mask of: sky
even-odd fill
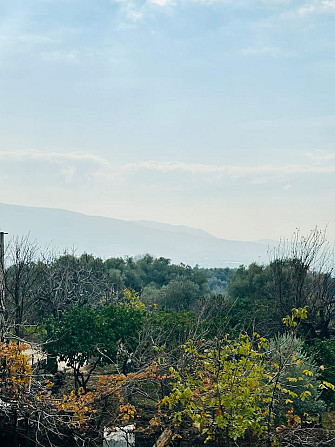
[[[91,214],[133,220],[151,220],[200,228],[222,238],[241,240],[274,239],[290,236],[297,227],[306,232],[317,226],[328,229],[328,238],[335,242],[335,0],[0,0],[0,203],[59,208]]]

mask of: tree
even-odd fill
[[[266,335],[272,335],[272,326],[277,323],[276,317],[272,318],[271,301],[271,277],[268,267],[252,263],[248,268],[241,266],[236,270],[228,286],[228,297],[233,307],[232,308],[230,323],[233,328],[237,326],[237,330],[248,330],[250,334],[255,330],[263,333]]]
[[[28,324],[32,317],[35,303],[37,299],[38,293],[39,271],[37,267],[39,248],[36,243],[30,241],[29,236],[12,239],[9,244],[6,251],[6,259],[8,266],[5,272],[5,294],[7,305],[9,324],[14,327],[15,333],[18,336],[22,335],[22,328],[24,324]]]
[[[188,279],[184,279],[180,278],[172,281],[161,289],[159,296],[159,301],[160,305],[165,307],[168,309],[173,310],[178,312],[184,310],[190,310],[195,304],[196,300],[199,296],[200,292],[200,288],[198,284],[195,283]]]
[[[79,257],[69,254],[65,254],[59,257],[51,256],[39,264],[41,279],[39,286],[38,302],[44,316],[45,315],[51,315],[55,318],[59,318],[65,312],[74,306],[82,306],[89,305],[98,307],[111,301],[111,297],[114,292],[114,279],[111,278],[103,261],[99,258],[94,258],[92,255],[84,254]]]
[[[98,365],[107,363],[116,362],[118,349],[122,343],[125,351],[131,351],[135,349],[138,335],[140,329],[144,311],[143,305],[134,294],[126,290],[125,293],[124,302],[117,305],[112,304],[97,310],[89,306],[77,307],[66,313],[59,319],[52,318],[46,323],[47,341],[46,347],[49,354],[57,356],[68,364],[73,369],[75,388],[76,392],[81,386],[86,392],[88,381]],[[86,366],[85,371],[82,369]]]
[[[60,360],[67,362],[68,366],[72,368],[74,377],[74,382],[76,393],[81,386],[86,391],[88,381],[91,375],[103,358],[109,342],[115,350],[115,340],[112,335],[108,330],[106,323],[99,313],[88,307],[77,307],[64,314],[60,320],[56,319],[50,319],[46,326],[48,341],[46,346],[48,353],[54,356],[58,356]],[[88,370],[84,373],[82,369],[84,365],[88,365]]]
[[[29,385],[31,369],[27,362],[27,358],[23,352],[28,346],[24,344],[18,345],[12,342],[6,343],[0,341],[0,395],[2,400],[9,401],[13,399],[16,400],[20,398],[21,394],[25,392]]]
[[[166,356],[169,351],[175,352],[176,349],[182,344],[186,343],[188,339],[195,338],[195,332],[197,331],[199,323],[197,317],[194,313],[189,311],[173,312],[162,311],[154,312],[150,315],[151,331],[150,337],[154,340],[161,340],[161,345],[164,345],[164,355]],[[155,346],[159,346],[158,341]]]
[[[284,331],[280,323],[282,318],[290,312],[292,308],[298,308],[308,306],[308,319],[304,320],[299,328],[301,334],[310,344],[316,338],[329,338],[334,330],[335,304],[335,280],[333,276],[332,253],[323,232],[316,229],[306,236],[301,236],[299,232],[295,233],[291,240],[282,242],[272,254],[270,265],[260,266],[252,264],[247,268],[242,266],[237,270],[228,287],[228,293],[231,300],[236,303],[234,312],[236,317],[232,320],[241,327],[241,323],[250,322],[255,325],[256,330],[261,330],[268,336],[273,336],[278,332]]]
[[[117,305],[110,305],[101,309],[100,313],[102,317],[109,329],[109,334],[112,334],[112,340],[115,340],[114,348],[112,348],[110,340],[108,349],[110,357],[116,361],[117,348],[122,344],[124,352],[124,354],[132,352],[135,350],[138,342],[138,336],[141,329],[145,313],[145,307],[136,294],[126,289],[124,292],[124,302],[122,302]]]
[[[308,318],[301,323],[301,332],[310,343],[314,338],[322,337],[329,338],[333,329],[331,324],[335,315],[335,281],[333,277],[334,265],[332,264],[333,254],[326,236],[325,231],[321,231],[316,228],[305,236],[296,231],[290,240],[282,241],[278,247],[273,253],[269,268],[272,278],[272,301],[274,314],[280,316],[289,313],[291,308],[300,308],[308,306]]]
[[[208,284],[209,288],[213,293],[218,294],[223,294],[227,292],[227,288],[231,278],[236,270],[227,267],[225,268],[211,268],[207,269],[208,280]]]
[[[308,352],[319,366],[318,375],[320,379],[329,383],[335,383],[335,372],[334,368],[335,362],[335,350],[334,341],[329,339],[316,339],[311,346],[307,346]],[[323,388],[321,396],[323,400],[327,403],[328,407],[334,408],[335,401],[335,397],[334,393],[331,389],[327,388]]]
[[[295,415],[299,417],[301,421],[308,416],[309,417],[318,416],[322,414],[326,407],[325,403],[322,399],[320,386],[322,381],[320,372],[322,372],[314,360],[312,356],[307,353],[304,341],[293,334],[289,334],[285,333],[270,340],[267,347],[267,356],[275,366],[277,370],[276,381],[277,386],[274,388],[275,398],[274,411],[277,416],[277,425],[286,420],[284,416],[287,411],[287,404],[291,405]]]
[[[75,445],[78,439],[78,445],[82,445],[82,438],[85,434],[96,412],[94,405],[94,393],[76,394],[72,392],[65,394],[60,398],[56,398],[51,393],[53,383],[33,373],[24,352],[28,345],[12,343],[0,343],[0,398],[1,408],[0,415],[1,433],[12,433],[11,444],[15,447],[23,446],[22,437],[25,441],[24,445],[30,445],[31,439],[35,445],[50,447],[63,443]]]
[[[196,428],[200,433],[204,442],[214,440],[218,443],[230,446],[232,442],[247,435],[266,435],[269,445],[278,445],[275,428],[281,429],[286,415],[297,424],[301,424],[303,416],[306,420],[306,411],[314,412],[321,411],[325,407],[320,400],[320,389],[325,388],[335,390],[333,385],[316,377],[317,368],[302,348],[302,342],[296,338],[296,331],[303,320],[307,318],[307,310],[303,309],[292,309],[292,315],[285,317],[284,321],[289,333],[285,336],[269,342],[255,332],[252,337],[241,333],[237,339],[231,339],[227,336],[207,342],[189,340],[183,347],[184,351],[177,367],[170,369],[172,376],[172,392],[161,401],[162,409],[167,406],[171,412],[170,416],[180,433]],[[282,426],[277,428],[277,422]]]
[[[119,258],[110,258],[104,262],[108,270],[119,271],[126,288],[134,290],[140,294],[144,288],[150,284],[158,288],[168,285],[172,280],[189,280],[198,285],[202,295],[208,292],[208,283],[207,272],[203,269],[199,269],[197,266],[193,268],[184,264],[177,265],[171,264],[171,260],[163,257],[155,258],[147,253],[146,255],[134,258],[129,256],[125,259]]]
[[[266,340],[258,338],[259,347],[254,348],[252,341],[248,336],[244,335],[237,340],[217,340],[210,344],[196,344],[190,341],[184,346],[184,361],[182,367],[172,371],[173,378],[173,389],[171,394],[163,399],[162,405],[166,405],[173,410],[173,420],[178,424],[184,421],[187,425],[187,419],[201,433],[205,442],[214,439],[219,442],[224,439],[229,446],[233,440],[244,436],[248,429],[259,435],[266,430],[267,416],[266,408],[271,399],[271,376],[263,364],[264,354],[260,351]]]

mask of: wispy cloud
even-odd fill
[[[21,44],[38,45],[50,44],[56,42],[50,37],[42,34],[26,33],[22,33],[8,32],[5,34],[4,32],[0,34],[0,42],[3,43]]]
[[[44,52],[41,52],[41,56],[44,61],[56,63],[64,63],[75,64],[79,63],[79,55],[78,51],[48,51]]]
[[[11,183],[21,182],[25,179],[31,183],[40,184],[40,186],[47,188],[51,185],[58,185],[62,186],[70,184],[85,185],[92,181],[97,173],[109,166],[108,161],[96,155],[87,153],[77,152],[44,152],[36,150],[19,150],[15,151],[0,151],[0,160],[3,171],[11,173]]]
[[[226,174],[232,177],[241,177],[249,175],[274,174],[284,175],[301,174],[318,174],[335,173],[335,166],[318,166],[302,164],[280,165],[267,164],[255,166],[214,165],[177,162],[168,162],[146,161],[137,163],[125,165],[122,168],[123,171],[134,171],[143,169],[164,172],[174,172],[172,171],[186,172],[192,174]]]
[[[148,0],[149,2],[157,5],[161,7],[165,7],[169,5],[169,6],[174,5],[175,5],[175,2],[172,0]]]
[[[281,19],[297,19],[300,17],[304,17],[309,15],[322,14],[333,14],[335,11],[335,0],[308,0],[304,2],[299,6],[295,6],[294,2],[288,2],[287,9],[280,14]]]
[[[158,11],[161,11],[173,9],[177,10],[181,7],[185,7],[185,5],[191,6],[196,3],[210,6],[219,4],[226,5],[230,5],[234,7],[240,7],[245,8],[246,4],[245,0],[185,0],[187,1],[179,0],[146,0],[142,1],[136,0],[110,0],[110,4],[118,4],[126,20],[134,23],[142,20]]]
[[[244,48],[239,51],[240,54],[247,56],[260,56],[281,57],[285,57],[292,56],[294,52],[290,51],[285,51],[279,47],[264,45],[260,46],[255,46]]]
[[[124,164],[116,164],[104,158],[91,153],[81,152],[46,152],[35,150],[19,150],[15,151],[0,151],[0,160],[9,160],[18,162],[33,161],[41,161],[49,163],[75,163],[86,162],[92,165],[102,176],[107,177],[112,174],[114,178],[115,172],[122,174],[143,170],[165,173],[180,172],[196,175],[218,174],[233,177],[240,177],[254,175],[261,175],[263,179],[268,175],[287,175],[310,174],[331,174],[335,172],[335,165],[327,163],[320,165],[319,163],[307,164],[294,164],[278,165],[274,164],[248,165],[228,165],[197,163],[190,163],[175,161],[157,161],[153,160]],[[317,151],[306,155],[315,161],[328,161],[335,160],[335,152]]]
[[[67,161],[88,161],[102,166],[106,166],[109,164],[107,160],[103,158],[93,154],[81,152],[46,152],[35,150],[18,150],[14,151],[0,151],[0,160],[12,160],[21,162],[25,161],[34,160],[40,160],[48,162]]]
[[[324,150],[316,150],[318,151],[308,153],[305,155],[311,159],[319,163],[325,162],[328,161],[335,160],[335,152],[331,152]]]
[[[133,163],[119,164],[107,159],[90,153],[78,152],[45,152],[34,150],[22,150],[20,151],[0,151],[0,159],[4,172],[14,172],[13,179],[15,183],[15,175],[23,175],[28,178],[34,173],[34,183],[44,183],[47,179],[54,184],[59,184],[63,189],[68,185],[94,185],[100,188],[107,189],[123,183],[131,184],[136,183],[138,187],[146,187],[160,184],[170,188],[175,186],[181,189],[185,187],[189,188],[191,184],[206,185],[209,189],[213,186],[228,185],[230,181],[241,180],[241,185],[263,185],[279,183],[290,185],[303,175],[313,176],[318,175],[335,175],[335,163],[331,163],[335,158],[335,154],[323,154],[317,159],[312,158],[311,163],[279,165],[275,164],[241,165],[194,163],[189,163],[177,161],[158,161],[152,160]],[[19,171],[15,167],[20,167]],[[289,188],[284,186],[285,190]]]
[[[335,0],[330,0],[314,1],[316,0],[305,3],[302,7],[301,7],[296,11],[301,15],[313,14],[318,13],[335,13]]]
[[[255,7],[254,2],[243,0],[187,0],[183,2],[180,0],[146,0],[142,3],[137,0],[110,0],[110,4],[119,4],[123,12],[128,19],[137,20],[144,18],[147,14],[151,12],[150,6],[157,5],[163,9],[166,7],[173,7],[177,9],[182,5],[185,6],[186,2],[191,5],[196,3],[207,4],[208,6],[221,4],[229,7],[247,10]],[[264,9],[269,9],[272,19],[275,15],[277,20],[280,17],[294,17],[301,16],[313,13],[330,13],[335,12],[335,0],[308,0],[299,7],[291,0],[262,0],[262,5]],[[273,15],[273,8],[279,7],[278,12]]]
[[[140,4],[133,0],[110,0],[110,4],[118,4],[122,12],[126,19],[132,22],[136,22],[143,18],[144,11],[147,5],[147,3]]]

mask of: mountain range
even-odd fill
[[[174,263],[182,262],[193,266],[197,264],[202,267],[234,267],[253,262],[266,263],[268,259],[267,253],[269,248],[276,242],[265,240],[253,242],[229,240],[218,238],[202,230],[196,229],[182,225],[173,225],[150,221],[131,221],[99,216],[93,216],[61,209],[32,207],[6,204],[0,203],[0,231],[8,232],[7,241],[12,237],[19,237],[29,234],[30,239],[37,242],[42,248],[51,247],[58,253],[74,250],[78,255],[84,252],[104,258],[120,256],[136,256],[148,253],[156,257],[167,257]]]

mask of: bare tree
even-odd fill
[[[304,237],[298,229],[291,239],[282,241],[276,249],[272,252],[269,266],[272,278],[272,284],[271,291],[274,314],[289,314],[292,308],[298,308],[308,306],[309,319],[303,322],[304,331],[307,338],[314,338],[318,336],[329,338],[333,329],[331,324],[335,316],[335,301],[334,254],[326,236],[326,232],[316,228]]]
[[[95,307],[110,301],[110,297],[113,293],[113,285],[103,261],[99,258],[95,258],[91,255],[85,254],[79,257],[66,253],[62,256],[58,257],[49,253],[39,265],[39,271],[41,278],[39,285],[38,297],[40,308],[44,315],[51,315],[55,318],[59,317],[67,310],[74,306],[92,305]]]
[[[37,267],[39,248],[37,243],[30,240],[28,235],[25,236],[13,238],[9,243],[6,249],[6,262],[8,266],[5,270],[5,296],[6,300],[9,324],[13,326],[17,336],[21,335],[23,325],[28,322],[29,315],[33,310],[36,298],[36,289],[38,281],[38,271]]]

